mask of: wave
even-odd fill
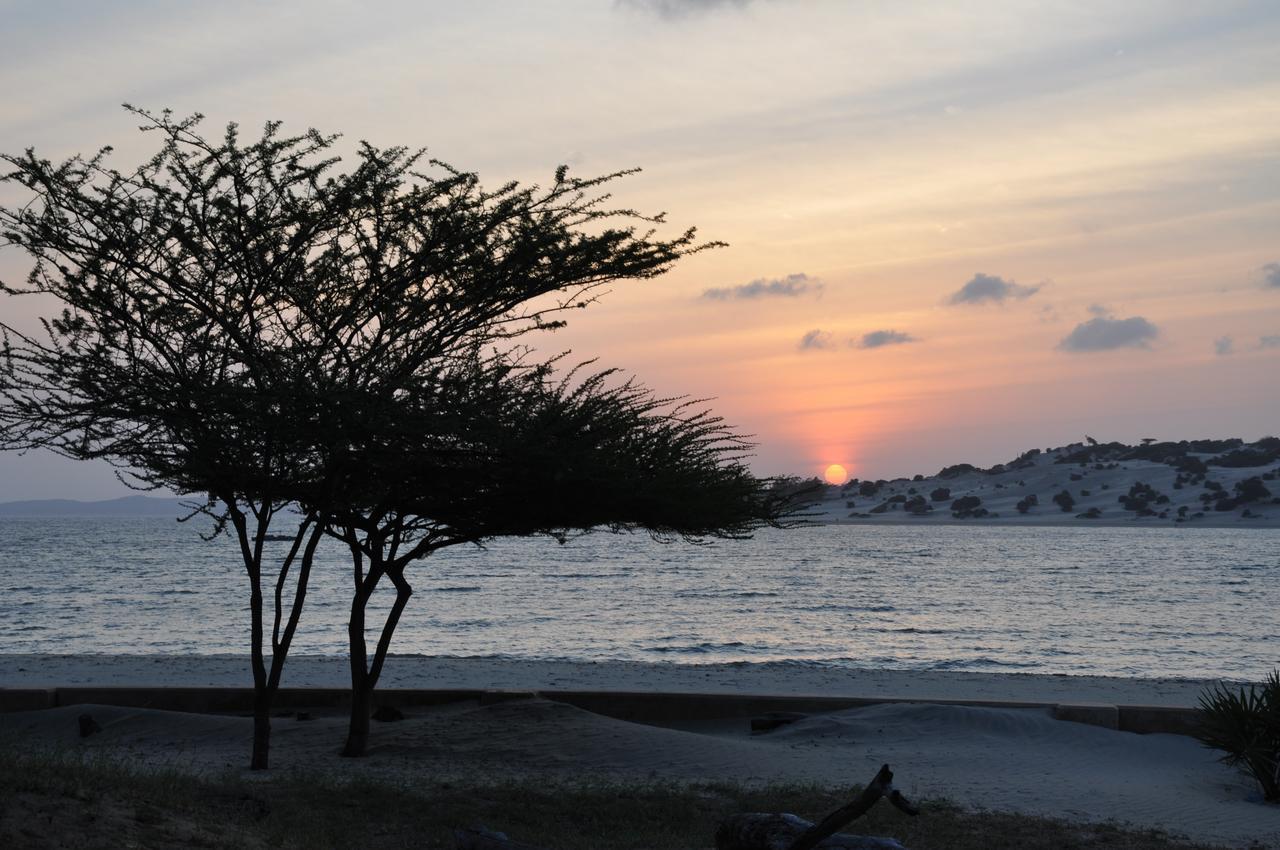
[[[794,610],[814,612],[823,611],[834,611],[868,613],[885,613],[894,612],[898,610],[895,606],[887,604],[859,605],[834,603],[823,603],[815,605],[800,606]]]
[[[979,656],[970,658],[960,658],[931,662],[921,665],[919,669],[939,671],[963,671],[975,668],[987,669],[991,668],[1002,669],[1031,669],[1041,667],[1040,663],[1032,661],[1015,661],[998,659],[987,656]]]
[[[731,641],[729,642],[704,642],[696,644],[677,646],[656,646],[642,647],[643,651],[664,654],[707,654],[729,650],[747,650],[761,652],[772,651],[772,647],[756,644],[749,644],[739,641]]]

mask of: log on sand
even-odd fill
[[[910,815],[918,814],[918,809],[906,800],[892,785],[893,774],[886,763],[866,787],[853,801],[830,814],[816,825],[794,815],[782,813],[749,813],[734,815],[721,822],[715,836],[717,850],[831,850],[906,850],[898,841],[888,838],[838,834],[839,829],[862,815],[883,797],[896,807]]]
[[[717,850],[906,850],[899,842],[890,838],[841,834],[837,830],[862,815],[883,797],[896,807],[910,815],[918,814],[918,810],[892,786],[893,775],[887,763],[857,797],[816,824],[788,813],[748,813],[733,815],[721,822],[716,831],[715,844]],[[537,847],[512,840],[503,833],[477,829],[457,829],[454,833],[456,850],[543,850]]]
[[[455,829],[454,833],[455,845],[456,850],[544,850],[538,847],[511,840],[504,833],[490,831],[482,829]]]

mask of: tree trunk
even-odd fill
[[[262,540],[270,515],[267,511],[257,519],[257,532],[251,546],[247,523],[243,513],[232,508],[231,519],[236,532],[250,583],[251,643],[251,667],[254,689],[254,729],[250,768],[254,770],[265,770],[269,767],[270,709],[273,690],[269,687],[263,648],[264,633],[263,620],[263,600],[261,582]]]
[[[366,754],[369,735],[374,691],[384,665],[393,633],[412,594],[412,588],[403,576],[403,564],[397,563],[388,564],[380,559],[370,565],[369,573],[357,586],[357,591],[352,603],[351,618],[349,622],[349,640],[351,653],[352,705],[348,737],[342,755],[349,757],[360,757]],[[396,588],[396,599],[384,623],[375,649],[373,661],[369,665],[365,637],[365,609],[382,575],[388,575]]]
[[[366,593],[366,586],[370,584],[367,577],[358,586],[352,602],[348,627],[352,697],[348,736],[342,752],[343,757],[359,757],[364,755],[367,748],[371,710],[372,690],[368,682],[367,653],[365,639],[365,607],[372,592],[372,587]]]
[[[343,757],[361,757],[365,755],[369,737],[372,708],[372,689],[363,682],[357,686],[353,685],[351,710],[348,735],[342,753]]]
[[[271,725],[270,718],[271,699],[272,695],[266,688],[255,688],[254,701],[254,719],[253,742],[250,768],[254,770],[268,770]]]

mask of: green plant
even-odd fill
[[[1237,692],[1219,684],[1199,697],[1203,719],[1196,737],[1207,746],[1227,752],[1221,760],[1227,764],[1239,765],[1261,785],[1266,801],[1280,801],[1280,670],[1275,670],[1260,686],[1241,687]]]

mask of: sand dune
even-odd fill
[[[966,805],[1075,819],[1123,821],[1226,844],[1280,846],[1280,807],[1261,803],[1246,777],[1217,763],[1212,753],[1188,738],[1170,735],[1138,735],[1054,720],[1047,711],[928,705],[883,705],[813,716],[765,735],[750,737],[745,721],[702,724],[698,731],[629,723],[540,698],[483,706],[468,702],[414,711],[403,722],[376,724],[369,758],[356,762],[337,756],[346,721],[342,716],[276,720],[272,762],[280,770],[357,772],[409,781],[427,776],[476,780],[523,774],[566,780],[597,777],[627,780],[808,781],[847,786],[865,781],[883,761],[893,765],[901,788],[918,798],[947,797]],[[98,706],[75,706],[0,716],[0,734],[32,746],[74,747],[151,764],[201,771],[240,769],[247,757],[250,719]],[[91,712],[103,731],[84,741],[77,736],[77,715]]]
[[[1115,459],[1125,452],[1074,444],[1023,456],[1016,461],[984,470],[961,464],[933,476],[869,483],[870,493],[855,485],[828,488],[823,500],[813,507],[815,521],[838,523],[960,523],[976,525],[1046,525],[1146,527],[1212,527],[1280,529],[1280,482],[1275,478],[1280,467],[1269,453],[1260,452],[1257,466],[1209,466],[1202,476],[1192,476],[1173,463],[1147,459]],[[1222,495],[1234,495],[1238,483],[1257,476],[1271,495],[1224,510],[1215,509]],[[1119,501],[1136,485],[1147,486],[1164,501],[1150,503],[1150,513],[1143,515]],[[950,507],[960,497],[975,497],[985,515],[957,518]],[[1096,452],[1099,463],[1066,463],[1061,460]],[[1069,511],[1054,502],[1054,496],[1065,491],[1072,497]],[[1212,463],[1217,455],[1195,452],[1188,457]],[[1020,512],[1018,503],[1035,496],[1037,503]],[[910,507],[912,498],[921,500],[925,506],[915,513]],[[933,499],[933,492],[945,489],[945,498]],[[1097,513],[1087,519],[1084,515],[1092,510]]]

